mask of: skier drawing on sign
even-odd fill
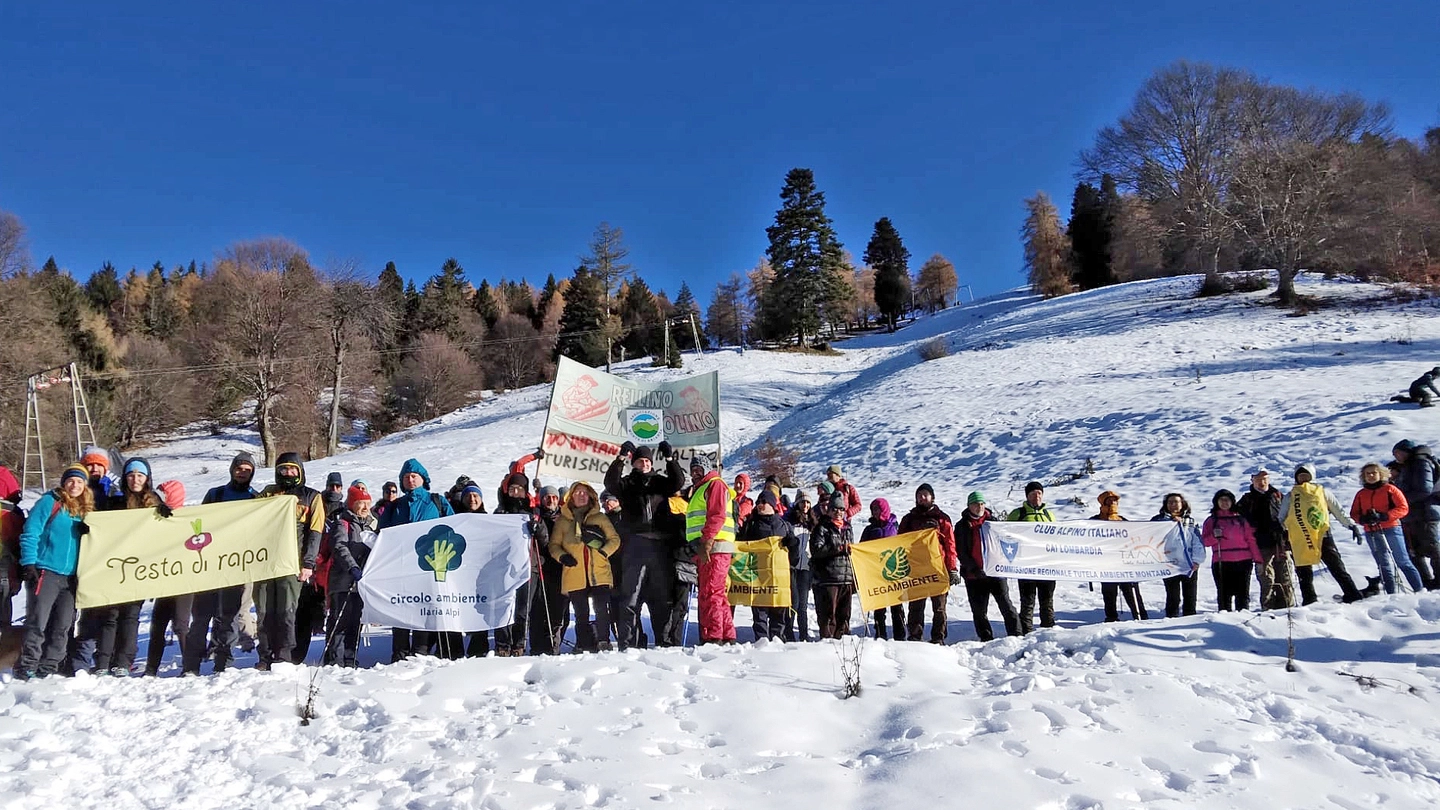
[[[562,412],[566,418],[576,421],[585,421],[608,412],[608,403],[597,399],[589,393],[598,386],[598,382],[587,374],[579,377],[574,384],[561,395],[560,401]]]

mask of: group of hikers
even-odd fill
[[[934,528],[951,587],[964,586],[978,638],[993,640],[988,607],[993,600],[1009,636],[1055,624],[1055,581],[1020,579],[1018,611],[1011,599],[1008,580],[986,574],[983,547],[986,524],[995,521],[1054,522],[1041,481],[1027,484],[1024,504],[1002,517],[991,511],[983,492],[971,492],[956,520],[939,506],[930,483],[917,486],[913,507],[902,515],[884,498],[873,499],[857,539],[852,525],[865,507],[840,465],[830,465],[818,486],[788,495],[775,477],[766,478],[752,498],[752,481],[744,472],[727,482],[703,452],[684,459],[667,443],[640,447],[626,441],[604,475],[603,492],[582,481],[564,489],[532,482],[525,470],[544,450],[514,460],[498,488],[494,513],[528,515],[531,573],[517,593],[513,624],[490,632],[444,633],[392,628],[391,661],[424,654],[448,658],[559,653],[573,621],[573,650],[687,645],[691,596],[697,600],[699,644],[736,644],[734,612],[727,599],[727,576],[737,542],[779,537],[790,562],[792,605],[751,608],[754,639],[810,641],[811,600],[819,639],[850,634],[855,578],[849,551],[854,544]],[[255,459],[242,451],[229,464],[229,481],[205,492],[202,504],[294,495],[299,574],[154,601],[144,674],[158,675],[169,629],[178,641],[182,673],[198,674],[207,659],[216,673],[229,668],[253,602],[257,669],[307,660],[314,635],[323,633],[322,664],[357,666],[363,606],[356,586],[382,529],[486,509],[484,488],[464,475],[442,495],[419,460],[409,459],[376,500],[365,483],[330,473],[323,491],[308,487],[300,454],[279,455],[272,485],[254,489]],[[1316,480],[1313,465],[1297,466],[1289,493],[1275,487],[1266,468],[1253,469],[1243,495],[1220,489],[1202,522],[1179,492],[1164,495],[1152,520],[1178,523],[1188,572],[1164,579],[1166,618],[1195,614],[1200,568],[1209,557],[1219,610],[1248,610],[1252,581],[1257,580],[1262,610],[1297,605],[1292,570],[1304,605],[1317,601],[1313,564],[1292,564],[1292,547],[1304,536],[1350,603],[1377,590],[1357,588],[1338,551],[1331,527],[1338,523],[1370,547],[1384,592],[1397,592],[1396,568],[1411,590],[1436,589],[1440,569],[1440,466],[1428,447],[1406,440],[1395,444],[1389,465],[1366,464],[1349,511]],[[0,578],[0,627],[11,627],[10,597],[26,588],[24,637],[14,675],[18,680],[79,671],[129,677],[136,659],[140,602],[75,610],[77,560],[89,513],[106,510],[150,509],[166,518],[187,499],[178,481],[155,484],[146,459],[130,458],[111,476],[109,453],[91,447],[25,515],[14,474],[0,466]],[[876,611],[868,625],[878,638],[924,640],[928,604],[931,643],[947,642],[947,593]],[[1101,587],[1105,621],[1118,621],[1122,596],[1133,619],[1150,618],[1138,583],[1104,582]],[[1120,494],[1106,489],[1091,520],[1123,520]]]

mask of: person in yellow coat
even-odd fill
[[[590,652],[612,649],[609,639],[609,600],[614,581],[609,559],[620,549],[621,541],[610,520],[604,513],[595,490],[588,483],[580,482],[571,487],[549,540],[548,553],[563,566],[561,588],[574,609],[576,618],[576,650]],[[595,616],[593,625],[591,619],[592,604]]]

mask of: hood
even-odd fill
[[[1297,465],[1295,472],[1297,476],[1302,471],[1307,472],[1309,475],[1312,483],[1318,483],[1315,465],[1308,463]]]
[[[305,468],[300,454],[296,452],[287,452],[281,454],[277,459],[275,466],[277,470],[279,466],[290,464],[296,465],[300,471],[300,478],[298,486],[306,486]]]
[[[16,503],[20,502],[21,496],[21,489],[17,480],[10,469],[0,465],[0,499]]]
[[[184,506],[186,498],[186,491],[183,483],[178,480],[170,480],[159,484],[156,488],[161,495],[166,505],[172,509],[178,509]]]
[[[138,471],[143,473],[146,477],[148,487],[153,485],[151,466],[146,459],[139,457],[133,457],[126,460],[121,469],[122,470],[121,477],[131,472]]]
[[[749,475],[745,473],[741,473],[736,476],[736,481],[738,485],[736,488],[736,493],[737,497],[741,497],[748,493],[751,487],[751,479]]]
[[[871,502],[870,506],[873,520],[878,508],[878,520],[882,523],[889,523],[892,519],[892,510],[886,499],[882,498],[877,498]]]
[[[406,460],[402,465],[400,472],[401,479],[407,474],[414,473],[420,475],[422,479],[424,489],[429,490],[431,485],[430,475],[426,469],[417,459],[412,458]]]
[[[589,505],[586,510],[597,508],[600,506],[600,499],[598,494],[594,488],[589,484],[585,482],[578,482],[569,488],[564,499],[564,509],[571,510],[573,503],[573,497],[576,491],[583,488],[589,494]]]
[[[1422,444],[1417,446],[1411,451],[1413,455],[1420,456],[1433,457],[1433,451],[1426,445]]]

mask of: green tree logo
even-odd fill
[[[730,570],[730,575],[740,581],[748,584],[755,583],[759,578],[756,555],[750,552],[743,552],[733,555]]]
[[[903,548],[896,548],[881,552],[882,576],[886,581],[893,582],[898,581],[910,576],[911,568],[907,551]]]
[[[461,564],[466,545],[465,539],[448,526],[442,525],[432,529],[416,541],[415,547],[420,570],[433,572],[437,582],[445,582],[447,572],[456,570]]]

